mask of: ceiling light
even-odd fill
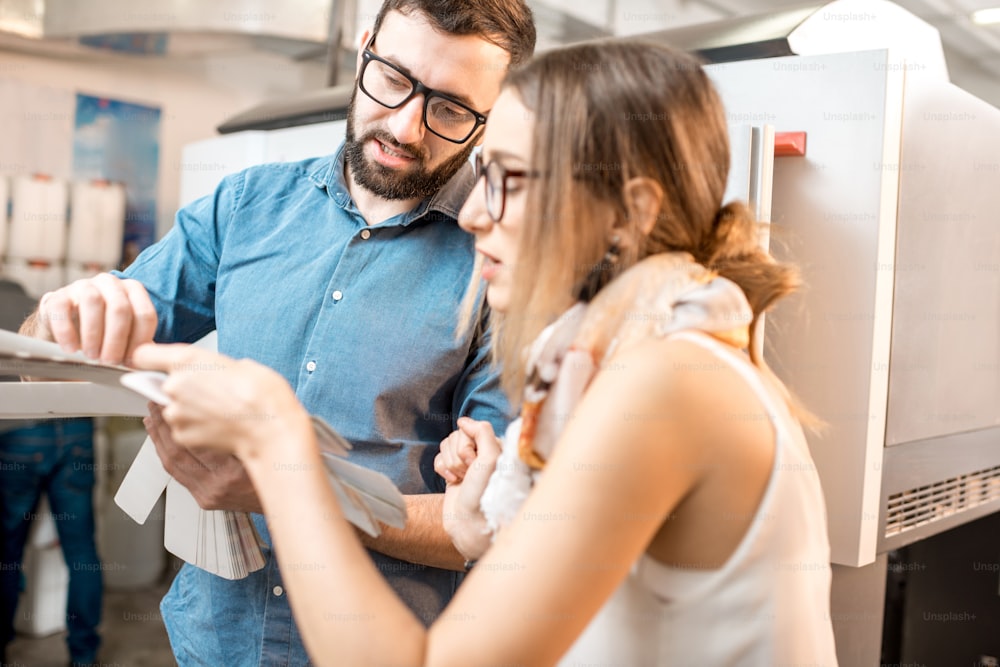
[[[971,20],[978,25],[987,25],[1000,23],[1000,7],[994,7],[992,8],[987,8],[975,11],[971,16]]]

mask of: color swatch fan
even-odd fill
[[[266,561],[261,549],[264,544],[249,513],[223,510],[203,510],[185,487],[172,478],[162,466],[152,441],[148,437],[128,470],[114,500],[135,522],[144,523],[161,495],[166,492],[164,546],[170,552],[189,563],[227,579],[239,579],[264,567]],[[40,379],[81,380],[112,386],[123,386],[160,405],[170,403],[161,386],[166,374],[100,363],[78,353],[68,354],[55,344],[0,329],[0,375],[18,375]],[[313,424],[330,484],[347,519],[373,537],[380,535],[381,523],[402,529],[407,521],[404,498],[392,481],[383,474],[347,461],[351,445],[320,417],[312,416]]]

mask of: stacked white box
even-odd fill
[[[59,287],[66,281],[62,263],[65,253],[67,229],[67,212],[68,196],[66,184],[60,180],[41,175],[27,176],[15,176],[11,185],[11,215],[7,251],[6,273],[14,279],[22,283],[27,291],[34,296],[38,297],[45,292]]]
[[[82,271],[94,273],[114,268],[120,262],[126,211],[126,198],[124,185],[103,180],[73,182],[71,188],[69,229],[66,259],[68,270],[74,265]]]
[[[35,261],[47,261],[53,263],[61,261],[65,254],[68,196],[65,182],[45,176],[36,175],[32,176],[15,176],[12,186],[12,210],[8,250],[9,257]]]

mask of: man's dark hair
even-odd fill
[[[475,35],[499,46],[510,54],[510,66],[515,67],[532,56],[535,47],[536,33],[532,11],[523,0],[385,0],[375,20],[373,32],[377,33],[388,11],[396,11],[409,15],[418,12],[427,17],[432,26],[443,33],[453,35]]]

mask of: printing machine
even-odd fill
[[[842,664],[877,664],[888,552],[1000,510],[1000,234],[996,211],[1000,210],[1000,111],[949,83],[938,31],[889,2],[837,1],[823,6],[649,35],[702,54],[727,107],[734,148],[734,164],[730,187],[739,186],[770,225],[771,252],[801,266],[806,289],[767,318],[765,358],[811,410],[828,423],[825,431],[808,439],[826,495],[834,572],[832,611]],[[773,128],[776,149],[761,148]]]

